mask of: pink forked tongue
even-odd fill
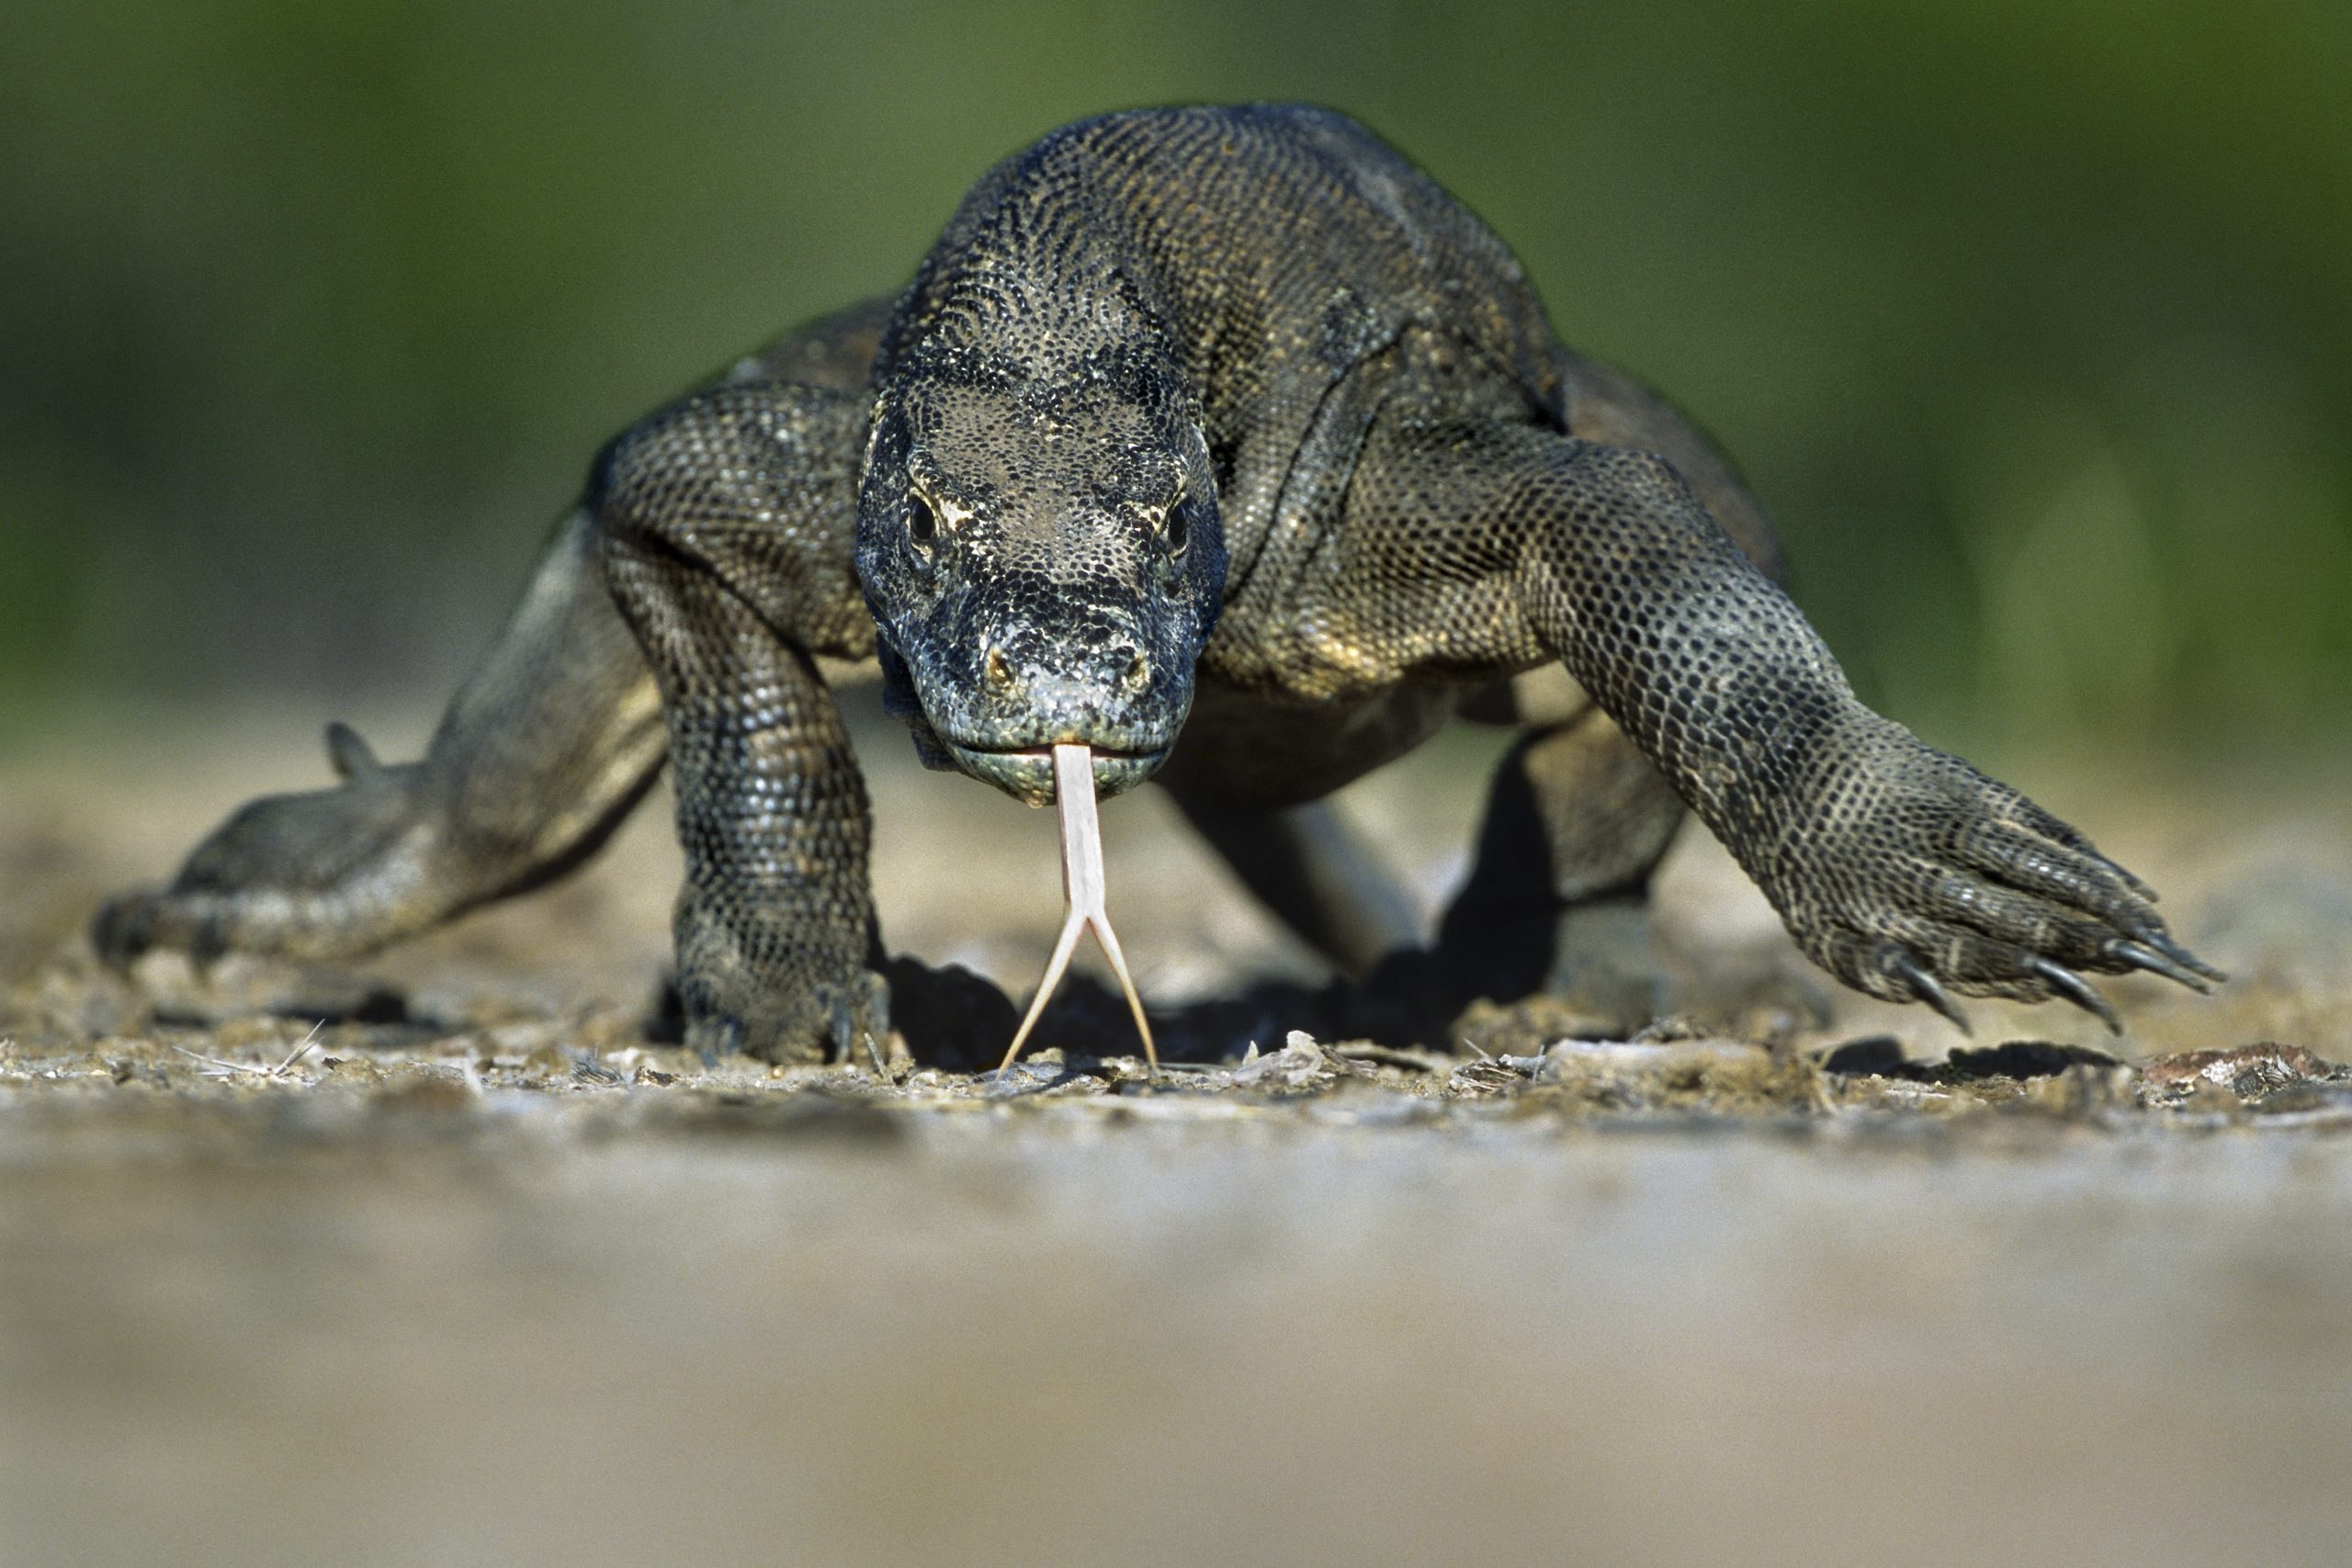
[[[1157,1071],[1156,1049],[1142,1005],[1105,909],[1105,878],[1090,747],[1059,743],[1052,748],[1068,915],[1040,985],[999,1070],[1011,1066],[1064,976],[1081,932],[1091,925],[1120,984],[1140,1033],[1148,1064]]]

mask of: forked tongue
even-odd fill
[[[1068,914],[1043,978],[999,1070],[1011,1066],[1065,975],[1080,933],[1091,926],[1118,980],[1141,1036],[1148,1062],[1157,1073],[1156,1047],[1138,995],[1106,912],[1104,870],[1090,747],[1080,744],[1057,744],[1052,750]]]

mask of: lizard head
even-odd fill
[[[1114,795],[1148,778],[1166,759],[1192,705],[1195,662],[1218,615],[1226,557],[1208,449],[1182,382],[1158,355],[1098,349],[1057,376],[970,352],[938,355],[888,378],[876,402],[859,498],[857,568],[876,624],[889,708],[909,721],[926,763],[963,772],[1036,806],[1054,798],[1052,746],[1070,742],[1091,747],[1098,795]]]

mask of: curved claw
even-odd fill
[[[718,1017],[690,1025],[686,1043],[695,1050],[701,1064],[706,1070],[716,1068],[724,1057],[742,1054],[744,1028],[741,1020],[729,1017]]]
[[[2119,1019],[2107,1000],[2077,974],[2046,958],[2037,955],[2029,959],[2028,967],[2040,976],[2065,999],[2099,1018],[2112,1034],[2120,1035],[2122,1032]]]
[[[827,1021],[834,1064],[847,1064],[855,1060],[860,1049],[877,1074],[888,1076],[877,1037],[888,1034],[889,995],[886,980],[869,970],[832,997]]]
[[[831,1047],[830,1062],[835,1065],[847,1065],[854,1061],[857,1038],[863,1032],[859,1027],[860,1022],[846,996],[837,996],[830,1006],[827,1022]],[[866,1037],[870,1047],[871,1038],[869,1033]]]
[[[2202,961],[2170,939],[2168,934],[2160,933],[2148,943],[2161,953],[2215,983],[2224,982],[2229,978],[2226,973]]]
[[[2111,945],[2109,954],[2133,966],[2171,979],[2202,994],[2211,994],[2211,983],[2225,980],[2227,975],[2202,963],[2168,941],[2157,936],[2147,941],[2123,941]]]
[[[1890,966],[1892,972],[1905,982],[1917,999],[1925,1002],[1951,1022],[1964,1034],[1973,1035],[1973,1028],[1967,1017],[1939,983],[1907,953],[1897,953]]]

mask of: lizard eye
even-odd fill
[[[1180,554],[1184,550],[1189,538],[1192,501],[1189,496],[1181,499],[1167,513],[1163,525],[1171,553]]]
[[[919,547],[928,547],[936,537],[937,530],[936,515],[930,504],[921,496],[910,493],[907,502],[905,524],[910,539]]]

